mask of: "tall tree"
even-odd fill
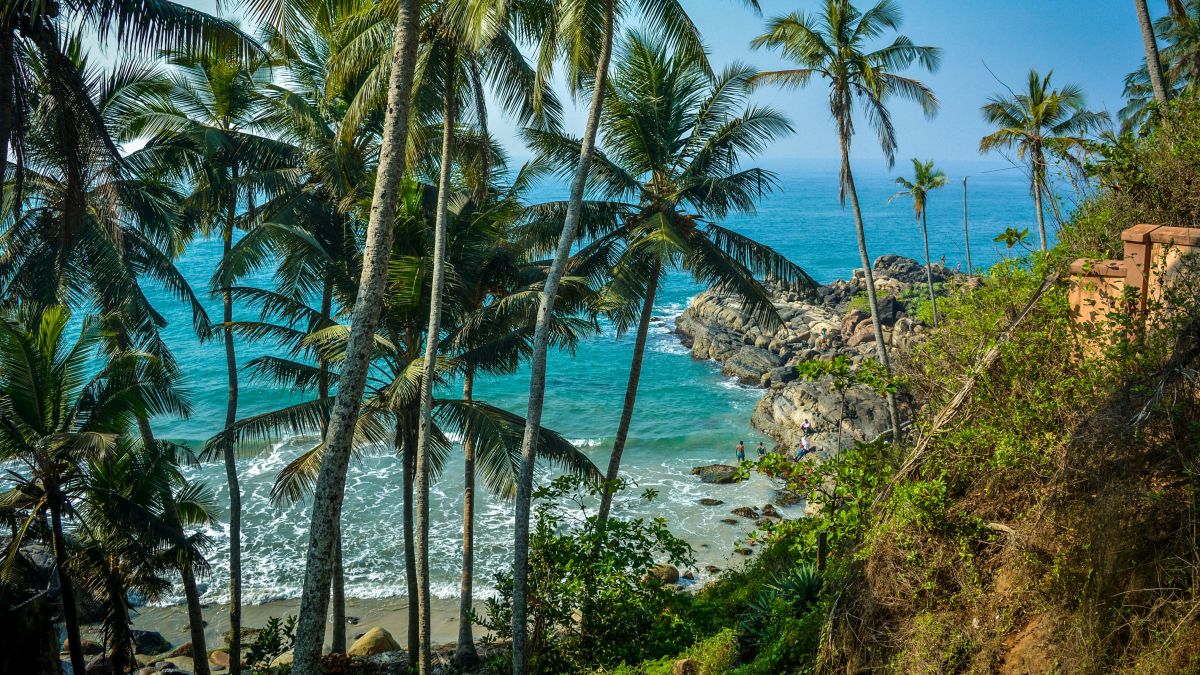
[[[1043,201],[1051,193],[1048,179],[1050,159],[1056,159],[1071,165],[1079,166],[1079,159],[1073,154],[1084,150],[1084,134],[1098,128],[1109,119],[1107,114],[1087,111],[1082,88],[1071,84],[1055,90],[1051,85],[1052,70],[1043,77],[1035,70],[1030,70],[1026,92],[992,95],[982,109],[984,119],[998,129],[980,140],[980,153],[1004,149],[1015,150],[1017,159],[1028,164],[1031,193],[1034,199],[1036,221],[1038,226],[1041,250],[1049,250]]]
[[[1168,92],[1164,82],[1163,70],[1154,28],[1148,9],[1147,0],[1133,0],[1143,38],[1146,57],[1146,65],[1155,99],[1160,105],[1166,105],[1168,98]]]
[[[771,19],[767,32],[751,42],[754,47],[774,49],[798,64],[799,68],[765,72],[756,76],[755,81],[795,88],[806,87],[816,76],[828,83],[830,112],[836,126],[841,154],[840,197],[843,207],[849,198],[853,214],[859,251],[870,308],[878,358],[887,372],[891,374],[891,366],[880,320],[871,258],[868,252],[862,213],[851,167],[850,151],[854,130],[855,102],[862,106],[862,113],[876,132],[889,168],[893,165],[897,142],[887,100],[894,95],[918,103],[928,118],[937,112],[938,101],[931,89],[918,80],[897,73],[915,64],[929,71],[939,68],[941,52],[939,48],[915,45],[908,36],[898,35],[889,43],[874,49],[869,46],[870,42],[890,31],[899,31],[903,15],[894,0],[882,0],[864,12],[847,0],[825,0],[819,14],[799,12]],[[900,440],[900,418],[894,395],[888,393],[888,404],[894,440]]]
[[[418,28],[422,4],[421,0],[399,0],[397,11],[378,167],[367,230],[359,292],[355,302],[350,336],[324,443],[325,450],[315,487],[304,583],[297,632],[293,671],[302,675],[311,675],[318,671],[327,614],[336,538],[353,435],[365,385],[386,279],[398,196],[405,173],[410,104],[419,38]]]
[[[936,298],[933,282],[927,223],[927,203],[929,192],[944,187],[948,180],[943,171],[934,167],[933,160],[923,162],[913,157],[912,162],[914,171],[913,178],[897,177],[895,182],[903,189],[891,198],[903,196],[911,197],[913,203],[915,218],[922,231],[928,292],[932,308],[933,322],[936,328],[939,324]]]
[[[607,520],[634,411],[645,347],[656,294],[666,273],[675,268],[684,269],[704,285],[737,295],[754,318],[768,328],[782,324],[769,295],[756,277],[768,278],[798,290],[810,290],[816,285],[805,272],[768,247],[712,222],[733,212],[752,213],[756,201],[774,187],[775,175],[759,168],[742,169],[741,161],[792,130],[787,120],[775,110],[748,105],[749,81],[756,71],[738,63],[715,75],[687,54],[672,52],[662,39],[635,32],[627,35],[605,96],[600,147],[595,152],[591,177],[592,190],[608,198],[603,203],[587,202],[589,211],[618,215],[606,227],[590,228],[595,238],[576,254],[569,270],[574,274],[609,281],[598,304],[616,310],[612,316],[619,333],[634,327],[636,336],[626,392],[597,516],[600,532]],[[579,141],[561,134],[527,131],[531,145],[567,174],[579,152]]]

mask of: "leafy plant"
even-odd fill
[[[246,661],[253,671],[267,670],[274,659],[292,649],[295,641],[295,630],[297,619],[295,615],[290,615],[284,620],[274,617],[269,618],[265,626],[257,634],[255,640],[250,646],[246,654]]]

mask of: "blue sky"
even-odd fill
[[[930,85],[943,102],[937,119],[927,121],[914,104],[896,100],[892,106],[900,143],[899,160],[914,156],[945,161],[977,160],[978,139],[988,131],[978,110],[988,96],[1004,88],[994,77],[1015,88],[1022,86],[1029,69],[1054,70],[1054,83],[1078,83],[1087,91],[1089,107],[1114,113],[1122,106],[1122,77],[1138,65],[1143,49],[1133,5],[1129,0],[899,0],[906,16],[902,31],[918,43],[942,47],[943,67],[935,74],[912,72]],[[769,52],[750,50],[749,41],[762,31],[766,18],[800,9],[810,11],[818,7],[821,0],[761,0],[764,17],[757,16],[737,0],[682,0],[706,39],[716,66],[740,59],[764,70],[788,64]],[[785,160],[834,159],[838,153],[822,90],[815,88],[805,92],[765,90],[758,95],[759,102],[781,109],[791,117],[798,133],[768,149],[763,158],[777,163]],[[882,167],[882,155],[867,133],[860,133],[855,146],[855,158]],[[498,118],[493,129],[515,157],[523,157],[513,126]],[[582,107],[569,111],[566,128],[578,134],[582,127]],[[1166,13],[1164,0],[1151,0],[1151,12],[1156,16]],[[212,10],[212,0],[184,0],[188,4]]]

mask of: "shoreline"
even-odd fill
[[[347,645],[372,628],[379,627],[388,631],[399,644],[405,644],[408,626],[408,599],[402,598],[360,599],[346,598]],[[134,629],[158,632],[176,647],[191,642],[186,605],[138,608],[132,622]],[[459,628],[459,600],[434,597],[432,601],[431,641],[434,645],[457,642]],[[272,616],[282,619],[299,613],[299,598],[242,606],[242,628],[262,628]],[[206,646],[211,650],[225,647],[224,633],[229,629],[228,605],[223,603],[204,604]],[[486,633],[482,628],[475,626],[476,643]],[[327,624],[325,646],[330,644],[332,624]],[[482,601],[475,601],[476,612],[485,609]]]

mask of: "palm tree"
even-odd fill
[[[70,574],[71,562],[63,519],[71,513],[71,493],[85,462],[111,451],[139,415],[182,412],[183,406],[170,389],[156,389],[147,373],[158,367],[156,360],[144,354],[126,352],[115,355],[95,371],[92,367],[103,338],[99,321],[85,318],[75,343],[67,342],[66,331],[72,317],[68,309],[59,305],[39,310],[28,304],[0,321],[0,460],[20,463],[26,477],[19,487],[31,503],[30,514],[20,532],[49,515],[52,546],[56,560],[72,668],[80,673],[84,669],[75,583]],[[7,559],[11,560],[21,541],[14,536]]]
[[[364,391],[375,332],[384,293],[396,211],[401,183],[405,173],[410,104],[419,38],[420,0],[401,0],[397,7],[391,72],[388,82],[380,154],[364,251],[362,272],[336,398],[325,437],[322,465],[315,487],[304,584],[296,638],[297,642],[293,670],[301,675],[317,673],[326,620],[333,559],[346,474],[355,424]]]
[[[1200,0],[1169,0],[1168,5],[1169,13],[1155,22],[1155,28],[1158,35],[1166,44],[1160,52],[1165,65],[1164,80],[1172,80],[1194,84],[1200,81]]]
[[[1086,110],[1083,90],[1075,85],[1067,85],[1058,90],[1051,87],[1052,70],[1044,78],[1035,70],[1030,70],[1026,93],[992,96],[982,109],[984,119],[998,129],[980,140],[980,153],[1003,149],[1016,150],[1016,158],[1028,164],[1042,251],[1049,250],[1042,199],[1049,194],[1048,171],[1050,159],[1056,159],[1077,167],[1080,161],[1071,153],[1084,150],[1084,135],[1109,120],[1107,113],[1096,113]]]
[[[932,309],[934,327],[938,327],[939,321],[933,283],[927,224],[927,201],[929,192],[944,187],[948,181],[944,171],[935,168],[932,160],[925,162],[912,158],[914,172],[912,181],[904,177],[897,177],[895,182],[902,188],[889,202],[900,196],[912,197],[915,217],[922,230],[928,291]]]
[[[277,167],[295,165],[293,146],[252,132],[264,106],[261,91],[270,80],[269,62],[261,58],[245,63],[235,54],[172,52],[166,56],[173,69],[166,90],[161,95],[148,97],[140,108],[129,115],[123,135],[130,137],[152,137],[145,150],[154,169],[190,182],[192,191],[185,201],[185,208],[201,213],[201,233],[219,235],[223,243],[223,256],[231,255],[237,228],[255,220],[255,196],[264,186],[258,174],[273,175]],[[235,451],[231,443],[220,442],[206,447],[204,458],[222,457],[229,491],[231,674],[240,672],[241,632],[241,495]],[[212,291],[222,299],[223,318],[221,333],[226,361],[227,381],[225,428],[231,427],[237,419],[239,389],[236,347],[232,330],[234,299],[228,280],[219,267],[212,279]],[[245,216],[238,215],[244,205],[249,210]]]
[[[71,131],[87,138],[102,137],[106,124],[91,97],[82,73],[72,66],[75,57],[64,47],[70,44],[72,31],[87,31],[101,42],[112,39],[127,53],[153,54],[163,49],[236,50],[244,57],[258,50],[255,43],[232,23],[169,0],[150,2],[132,2],[125,0],[61,0],[57,2],[7,2],[0,6],[0,167],[7,167],[12,151],[14,181],[19,193],[28,134],[36,132],[38,127],[31,121],[27,86],[36,60],[48,65],[46,82],[54,96],[64,102],[64,114],[72,117]],[[110,159],[116,160],[119,155],[115,144],[109,143],[107,149]],[[0,185],[0,203],[6,189]]]
[[[733,212],[753,212],[755,201],[775,187],[774,174],[758,168],[741,169],[741,156],[753,154],[792,130],[786,119],[774,110],[748,106],[749,80],[757,72],[745,65],[734,65],[715,75],[685,53],[671,52],[663,40],[634,32],[628,35],[605,96],[601,146],[594,154],[592,175],[593,190],[609,198],[605,204],[589,204],[590,209],[624,214],[575,255],[571,271],[582,276],[611,277],[601,304],[619,310],[614,321],[621,332],[634,320],[628,308],[640,305],[628,384],[597,517],[600,531],[607,520],[634,409],[646,342],[656,294],[665,274],[674,267],[686,270],[700,282],[737,296],[754,319],[769,330],[782,324],[768,292],[755,277],[768,277],[793,288],[811,290],[815,285],[808,275],[775,251],[713,222]],[[560,134],[527,131],[531,144],[565,172],[570,170],[580,142]]]
[[[1146,56],[1146,66],[1154,96],[1159,105],[1166,105],[1168,98],[1168,91],[1164,83],[1164,76],[1157,41],[1147,5],[1147,0],[1134,0],[1134,4],[1142,34]]]
[[[867,43],[889,31],[898,31],[902,21],[900,9],[893,0],[881,0],[863,13],[848,0],[826,0],[819,14],[795,13],[775,18],[768,23],[768,31],[752,41],[753,47],[775,49],[798,64],[799,68],[760,73],[753,81],[797,88],[806,86],[816,77],[828,81],[831,116],[836,124],[841,154],[840,196],[843,206],[849,197],[854,217],[859,251],[871,313],[878,359],[890,376],[891,367],[880,321],[871,262],[868,252],[862,215],[850,163],[850,147],[854,132],[854,106],[858,101],[869,123],[876,131],[889,168],[893,165],[897,142],[886,100],[894,95],[918,103],[928,118],[936,113],[938,102],[933,92],[922,82],[897,73],[915,63],[931,72],[939,68],[941,51],[935,47],[915,45],[910,38],[900,35],[878,49],[870,50]],[[894,396],[889,393],[888,400],[893,436],[899,442],[900,420]]]

